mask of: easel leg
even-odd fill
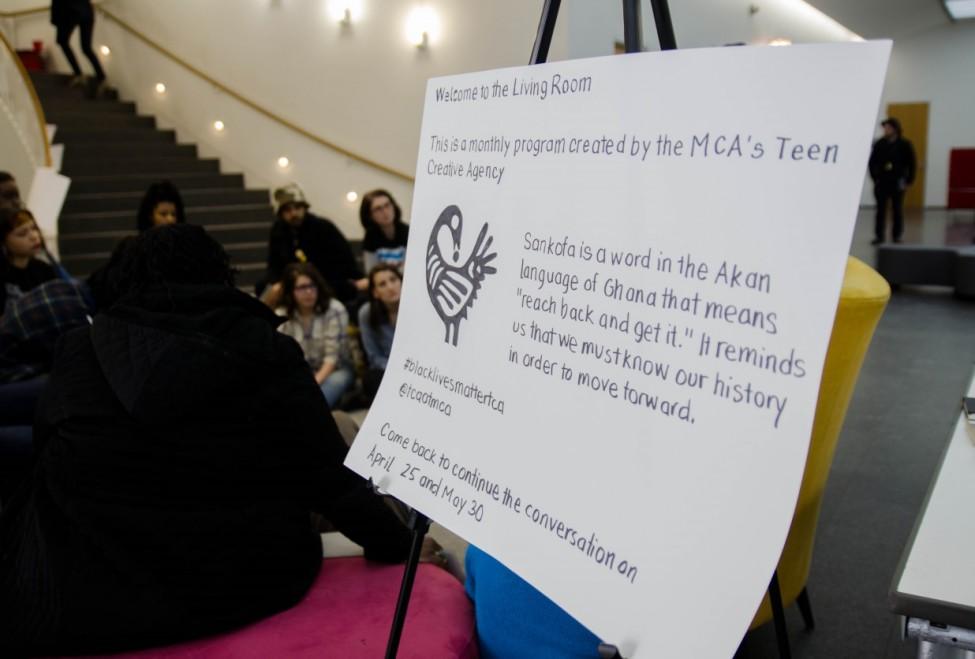
[[[402,581],[393,622],[387,646],[385,658],[392,659],[396,658],[410,598],[418,566],[423,540],[430,527],[430,520],[421,512],[413,510],[410,517],[409,526],[413,533],[411,546]]]
[[[776,570],[773,575],[768,589],[773,616],[773,620],[778,644],[780,659],[791,659],[791,650],[788,638],[780,587]]]
[[[597,649],[600,659],[623,659],[617,647],[614,645],[604,643],[600,643]]]
[[[804,587],[798,596],[796,600],[805,624],[807,632],[815,629],[815,623],[807,590],[808,589]]]

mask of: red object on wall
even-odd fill
[[[950,151],[948,194],[948,201],[947,208],[952,209],[975,209],[975,148],[957,148]]]
[[[42,71],[46,69],[42,55],[43,47],[43,42],[39,40],[32,41],[32,50],[18,50],[17,54],[21,60],[25,68],[29,71]]]

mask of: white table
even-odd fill
[[[893,611],[904,616],[904,634],[918,640],[918,657],[928,659],[956,657],[975,659],[975,444],[971,437],[975,435],[961,412],[959,399],[958,420],[902,557],[889,594],[889,602]],[[975,379],[969,385],[968,396],[975,396]]]

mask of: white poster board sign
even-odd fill
[[[430,80],[426,96],[403,294],[394,347],[380,392],[347,460],[350,467],[499,559],[629,657],[731,657],[764,594],[790,524],[805,458],[823,362],[841,283],[891,44],[884,42],[777,48],[731,48],[630,55],[503,70]]]

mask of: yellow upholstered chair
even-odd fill
[[[847,264],[835,320],[826,356],[804,474],[792,523],[777,569],[778,580],[784,607],[797,600],[808,629],[814,627],[806,588],[811,562],[815,533],[825,486],[837,441],[860,369],[877,324],[890,297],[890,287],[880,275],[860,260],[850,257]],[[768,593],[755,615],[750,630],[762,625],[773,619]],[[780,649],[785,639],[780,638]]]

